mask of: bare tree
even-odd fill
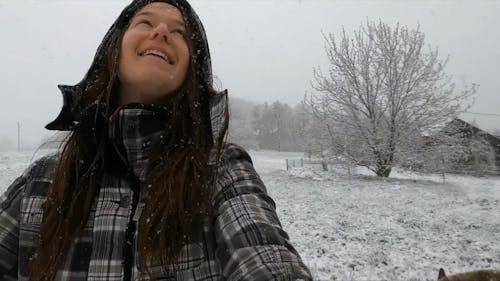
[[[343,29],[338,41],[334,34],[325,35],[325,48],[330,65],[328,73],[324,74],[319,68],[314,70],[315,80],[313,84],[314,93],[305,101],[310,106],[319,126],[324,128],[322,138],[328,135],[328,146],[331,151],[342,154],[357,164],[365,166],[380,176],[388,177],[392,168],[402,155],[407,155],[409,151],[418,149],[421,144],[417,140],[421,139],[422,134],[429,134],[442,124],[457,116],[459,111],[464,109],[464,103],[477,91],[477,85],[472,84],[457,92],[450,76],[443,71],[449,59],[439,60],[437,49],[425,48],[424,35],[420,30],[398,25],[392,27],[380,21],[378,23],[368,22],[356,30],[351,39]]]

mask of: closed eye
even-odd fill
[[[142,20],[138,23],[140,24],[144,24],[150,26],[152,26],[152,24],[149,20],[143,19],[145,20]]]
[[[171,31],[173,32],[171,33],[177,33],[181,35],[184,35],[185,33],[183,30],[179,29],[175,29]]]

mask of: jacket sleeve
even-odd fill
[[[215,224],[215,232],[217,243],[216,254],[221,263],[223,275],[228,280],[240,281],[259,280],[312,280],[310,272],[302,261],[299,255],[290,243],[287,233],[283,230],[276,213],[274,201],[269,197],[263,183],[254,168],[249,155],[241,148],[235,145],[229,144],[225,149],[217,175],[216,184],[217,192],[214,200],[216,213]]]
[[[19,227],[20,207],[26,181],[26,172],[11,184],[0,198],[0,280],[17,280],[17,267],[19,243]]]

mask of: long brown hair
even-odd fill
[[[170,110],[168,123],[169,133],[167,140],[155,149],[154,157],[150,158],[146,180],[141,185],[144,207],[138,225],[139,270],[145,273],[150,266],[175,264],[182,247],[195,239],[193,231],[199,227],[200,218],[210,215],[210,198],[212,191],[211,167],[208,163],[213,144],[218,143],[217,156],[221,153],[221,142],[226,134],[228,125],[228,113],[226,108],[222,131],[217,140],[212,138],[209,102],[211,96],[217,94],[211,85],[202,88],[196,77],[196,66],[191,63],[184,83],[181,88],[167,103]],[[79,236],[86,223],[99,188],[98,179],[103,176],[104,165],[107,154],[106,146],[109,142],[107,121],[113,113],[113,101],[119,81],[116,77],[120,46],[125,29],[115,34],[109,47],[105,52],[106,60],[103,67],[97,70],[97,78],[85,87],[85,104],[91,104],[97,101],[105,103],[105,112],[97,112],[94,119],[98,122],[92,129],[92,138],[88,138],[88,130],[73,130],[61,151],[52,183],[49,188],[39,235],[39,243],[30,266],[30,280],[49,281],[54,279],[58,269],[63,263],[72,241]],[[190,39],[190,31],[188,25],[186,39],[192,55],[193,49]]]

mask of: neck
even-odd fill
[[[159,88],[143,86],[131,85],[120,82],[118,91],[119,95],[118,102],[118,106],[121,106],[132,103],[153,104],[160,105],[164,105],[169,102],[167,101],[178,94],[182,90],[178,89],[170,92],[164,92]]]
[[[144,100],[144,95],[140,90],[130,86],[126,86],[122,84],[121,84],[119,89],[118,102],[118,106],[120,107],[127,104],[134,103],[146,103],[148,102]]]

